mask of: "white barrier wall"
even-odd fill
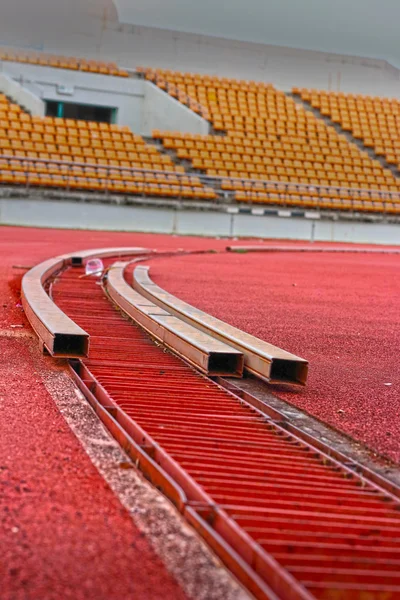
[[[188,235],[301,240],[400,245],[400,224],[380,223],[368,223],[352,221],[315,220],[297,217],[288,218],[270,215],[230,214],[225,212],[203,211],[137,206],[127,206],[55,200],[47,200],[23,198],[0,198],[0,224],[79,229],[118,231],[134,231]]]
[[[5,94],[13,99],[18,104],[19,104],[25,108],[33,115],[43,116],[45,113],[45,105],[41,98],[28,89],[22,86],[11,78],[11,77],[3,73],[0,73],[0,92]]]
[[[209,123],[204,119],[176,100],[150,82],[144,82],[145,88],[143,110],[143,118],[141,130],[143,135],[150,136],[153,129],[176,131],[207,135],[209,132]]]

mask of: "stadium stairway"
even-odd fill
[[[268,205],[278,208],[297,208],[400,216],[400,179],[392,166],[335,122],[304,101],[276,89],[270,84],[165,71],[144,69],[137,74],[153,83],[209,122],[211,132],[207,135],[155,130],[151,139],[134,134],[129,128],[101,123],[58,118],[32,116],[4,96],[0,96],[0,184],[12,187],[38,187],[69,192],[113,194],[175,200],[231,202]]]
[[[203,174],[201,170],[194,168],[191,161],[186,159],[180,158],[178,157],[176,149],[172,148],[166,148],[160,139],[147,136],[143,136],[146,143],[150,144],[156,147],[159,152],[168,155],[176,166],[179,166],[183,168],[185,173],[192,174],[199,176]],[[214,182],[213,187],[219,187]]]
[[[209,135],[192,135],[174,131],[153,130],[153,137],[162,141],[164,148],[175,153],[181,161],[189,161],[193,169],[212,178],[214,187],[233,194],[237,202],[267,204],[286,207],[295,207],[391,214],[400,214],[400,180],[373,155],[353,140],[292,97],[264,82],[250,82],[212,76],[148,68],[139,68],[139,73],[162,90],[207,120],[212,128]]]
[[[181,165],[176,165],[168,154],[145,142],[142,136],[133,133],[129,128],[111,124],[60,118],[32,116],[17,103],[0,93],[0,184],[13,187],[20,186],[83,192],[114,193],[129,196],[171,198],[208,201],[216,199],[215,191],[211,188],[204,186],[198,177],[187,175]]]
[[[305,100],[298,94],[294,92],[288,92],[286,95],[293,98],[298,105],[302,105],[305,110],[314,114],[318,119],[322,119],[327,125],[332,127],[336,130],[338,134],[345,136],[348,141],[358,146],[360,150],[366,152],[370,157],[373,160],[379,161],[382,166],[382,168],[390,170],[397,179],[400,174],[399,169],[387,162],[384,157],[377,154],[376,153],[373,148],[368,147],[364,145],[363,141],[354,137],[351,132],[347,131],[338,123],[334,121],[327,115],[323,115],[319,109],[312,106],[311,103]]]

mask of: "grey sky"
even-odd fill
[[[399,25],[400,21],[400,0],[199,0],[195,2],[191,0],[114,0],[121,21],[139,25],[151,26],[262,43],[280,45],[347,54],[352,54],[377,58],[383,58],[400,65]]]

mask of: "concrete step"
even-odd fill
[[[184,161],[180,160],[177,156],[175,150],[165,148],[160,140],[152,138],[153,137],[143,136],[143,138],[147,144],[155,146],[160,153],[168,155],[173,161],[177,165],[184,166]]]
[[[191,161],[184,159],[179,159],[176,154],[176,151],[172,149],[165,149],[161,141],[144,135],[143,138],[147,143],[156,147],[161,153],[169,155],[176,165],[183,166],[186,174],[196,176],[204,176],[204,172],[197,169],[193,168]],[[230,203],[235,202],[232,193],[225,192],[221,190],[220,181],[211,179],[208,185],[213,188],[214,188],[218,196],[219,201],[223,203]]]

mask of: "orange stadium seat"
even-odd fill
[[[159,196],[210,199],[216,198],[216,191],[203,187],[198,177],[178,177],[184,170],[182,166],[175,164],[170,156],[161,154],[154,146],[147,144],[141,136],[132,133],[129,128],[106,123],[88,122],[49,117],[32,117],[17,105],[10,102],[5,95],[0,95],[0,104],[2,115],[0,119],[0,148],[1,184],[17,185],[33,185],[97,191],[107,189],[116,193],[136,193]],[[143,187],[126,186],[126,182],[137,180],[147,183]],[[135,172],[130,169],[146,169],[152,172]],[[125,167],[128,171],[121,171],[120,167]]]
[[[162,141],[165,148],[175,151],[178,158],[190,161],[193,168],[212,177],[222,177],[221,189],[236,194],[236,200],[268,203],[317,206],[316,197],[320,197],[322,208],[352,209],[352,202],[343,203],[336,188],[366,190],[368,195],[358,205],[367,210],[386,209],[379,192],[389,189],[396,193],[400,192],[400,184],[393,174],[357,146],[291,98],[268,83],[236,80],[158,69],[140,68],[142,75],[191,108],[194,104],[202,116],[210,122],[212,134],[202,136],[154,130],[153,137]],[[382,131],[380,142],[383,150],[388,149],[387,159],[393,163],[398,162],[395,145],[390,145],[390,134],[394,135],[392,127]],[[272,180],[286,185],[284,193],[278,194],[272,191],[256,192],[256,180],[265,181]],[[326,110],[326,105],[315,90],[297,90],[304,100],[310,101],[314,107]],[[291,183],[308,185],[304,194],[296,195],[289,191]],[[310,186],[326,186],[333,201],[329,200]],[[234,179],[249,179],[251,193],[247,194],[241,191],[242,182]],[[375,204],[367,203],[371,195],[370,189],[378,193]],[[342,112],[346,99],[341,97]],[[347,128],[347,113],[343,117]]]
[[[353,94],[349,94],[301,89],[296,88],[293,92],[320,111],[322,115],[327,116],[334,122],[339,124],[343,130],[350,132],[355,138],[363,142],[364,146],[374,149],[376,155],[384,157],[390,165],[400,168],[400,101],[396,99],[390,99]]]
[[[4,48],[0,50],[0,60],[33,64],[37,65],[74,70],[79,70],[93,73],[123,77],[129,77],[129,73],[123,69],[121,69],[114,63],[105,63],[101,61],[93,60],[88,60],[81,58],[60,56],[56,56],[44,53],[28,53],[20,51],[15,51],[11,52]]]

